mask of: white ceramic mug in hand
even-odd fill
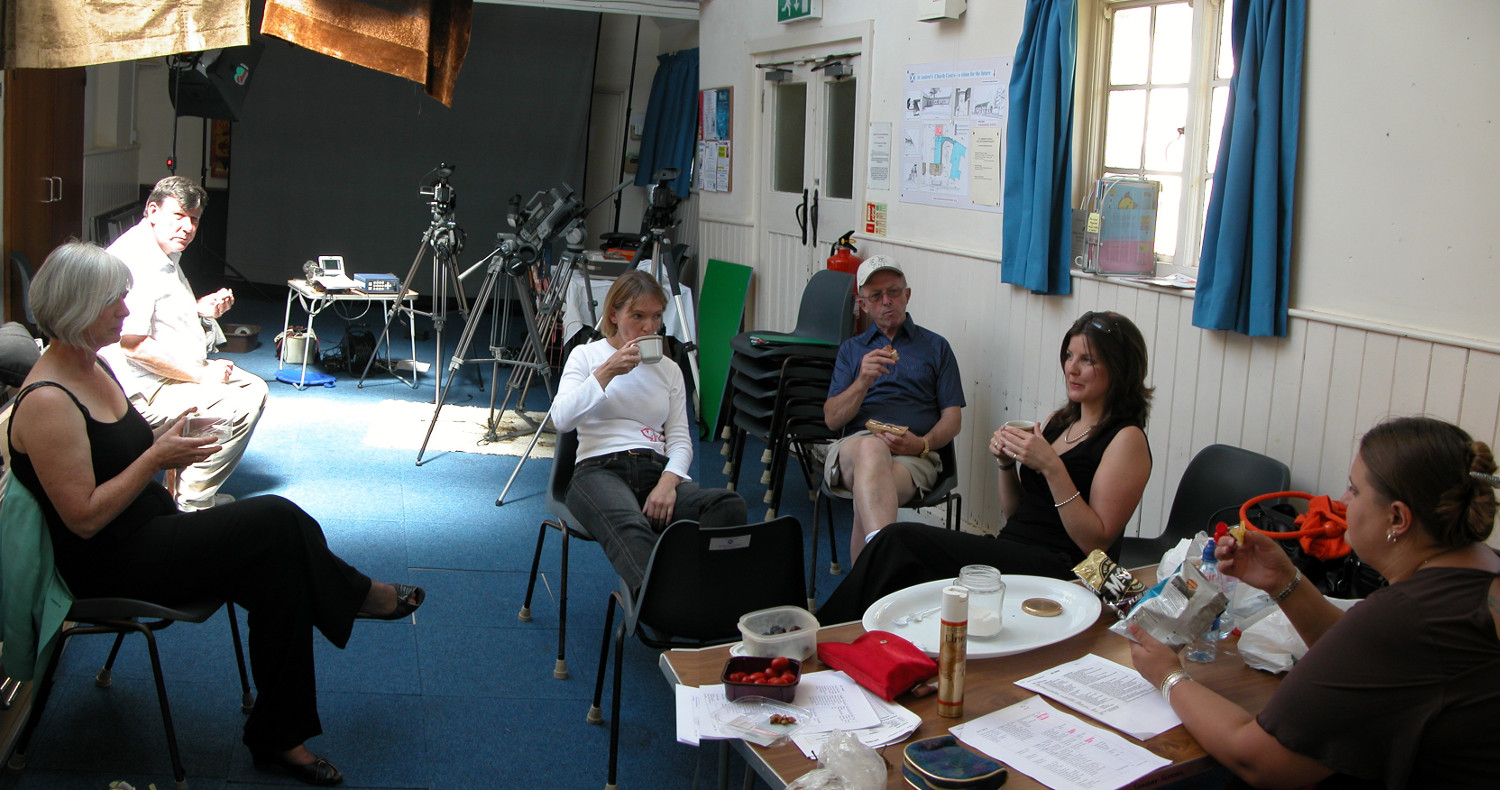
[[[636,338],[636,345],[640,352],[642,362],[648,364],[655,364],[663,358],[663,335],[648,335]]]
[[[1033,420],[1011,420],[1004,423],[1004,426],[1014,428],[1029,433],[1033,432],[1036,424]]]

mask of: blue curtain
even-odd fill
[[[1002,282],[1023,286],[1037,293],[1065,295],[1071,293],[1070,258],[1071,212],[1071,149],[1076,41],[1076,0],[1028,0],[1023,30],[1014,60],[1009,90],[1009,118],[1006,145],[1002,239]]]
[[[640,162],[635,181],[636,185],[644,186],[654,183],[653,177],[659,168],[676,167],[680,169],[679,178],[671,185],[675,193],[685,198],[689,192],[697,131],[699,50],[696,48],[658,56],[658,64],[649,99],[640,152]]]
[[[1193,325],[1208,329],[1229,329],[1251,336],[1287,336],[1294,193],[1305,33],[1305,0],[1236,0],[1232,24],[1232,42],[1236,62],[1206,222],[1203,250],[1194,304]]]

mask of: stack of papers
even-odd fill
[[[903,707],[883,700],[867,691],[842,672],[827,670],[802,675],[792,704],[810,711],[813,718],[793,736],[793,740],[809,759],[816,759],[816,751],[834,728],[849,732],[871,747],[878,747],[904,740],[918,727],[920,718]],[[698,745],[701,740],[724,739],[738,737],[721,730],[713,714],[728,703],[722,683],[694,688],[684,685],[676,685],[677,739],[679,743]]]
[[[964,743],[1056,790],[1113,790],[1171,763],[1109,731],[1092,726],[1073,716],[1057,711],[1038,696],[955,727],[949,730]]]
[[[1114,790],[1171,763],[1120,735],[1058,710],[1040,697],[1032,698],[951,728],[950,732],[970,747],[1056,790]],[[1179,718],[1137,671],[1092,654],[1017,681],[1015,685],[1038,692],[1142,741],[1182,724]],[[817,759],[817,751],[832,729],[843,729],[874,749],[906,740],[921,723],[919,718],[901,705],[883,701],[841,672],[830,670],[803,675],[792,704],[808,710],[814,719],[790,737],[808,759]],[[697,746],[701,740],[738,737],[719,729],[713,713],[728,704],[722,684],[694,688],[679,684],[676,688],[678,742]]]

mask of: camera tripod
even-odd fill
[[[475,298],[475,308],[457,342],[449,367],[449,379],[442,387],[416,462],[419,467],[455,374],[463,362],[491,362],[492,381],[497,380],[499,367],[504,364],[511,367],[504,400],[496,407],[496,387],[491,387],[490,410],[484,442],[496,442],[531,433],[534,437],[527,454],[535,445],[546,419],[534,420],[521,409],[536,375],[540,374],[550,399],[554,395],[550,362],[545,357],[547,338],[552,336],[561,320],[566,291],[575,269],[583,271],[586,289],[590,287],[581,248],[572,243],[548,275],[537,278],[543,289],[539,299],[530,279],[537,270],[537,248],[513,235],[502,233],[497,240],[497,247],[480,263],[486,266],[486,275]],[[505,357],[495,341],[496,327],[491,325],[491,358],[466,359],[475,331],[482,321],[486,302],[500,300],[494,289],[501,274],[508,274],[517,291],[527,335],[515,357]],[[505,411],[519,392],[515,412],[529,427],[503,435],[498,433],[500,422],[497,416]],[[509,303],[507,298],[501,323],[508,323]]]
[[[650,234],[643,236],[641,248],[632,263],[638,263],[649,250],[654,276],[659,283],[666,277],[667,289],[673,299],[682,333],[690,339],[682,345],[693,376],[693,394],[694,414],[698,411],[699,368],[696,353],[696,326],[689,311],[684,309],[684,301],[679,284],[680,264],[677,251],[672,250],[670,239],[665,238],[665,228],[652,228]],[[506,496],[524,464],[528,461],[540,438],[541,430],[537,430],[512,472],[496,502],[496,506],[504,506]],[[590,315],[596,335],[599,322],[594,313],[592,299],[590,298]],[[588,283],[586,266],[584,266],[586,293],[592,294],[591,287]],[[551,412],[550,406],[540,422],[544,426]],[[581,260],[582,252],[580,248],[577,253]]]
[[[431,218],[411,265],[398,285],[398,298],[391,303],[387,311],[385,324],[376,343],[376,348],[386,347],[391,325],[401,312],[407,312],[409,321],[420,315],[432,318],[436,343],[434,360],[441,360],[447,313],[447,290],[451,286],[457,299],[460,316],[467,318],[470,312],[462,284],[463,275],[458,271],[457,258],[464,244],[465,233],[455,220],[454,190],[446,181],[453,168],[445,163],[433,171],[438,175],[430,190],[423,189],[420,193],[430,197]],[[429,312],[418,311],[414,306],[404,307],[412,283],[428,250],[433,252],[432,283],[432,306]],[[389,366],[391,374],[415,390],[419,385],[415,359],[413,359],[410,381],[403,377],[393,364]],[[361,389],[378,355],[373,353],[366,363],[356,385]],[[445,390],[442,372],[440,368],[436,373],[434,384],[435,401]]]

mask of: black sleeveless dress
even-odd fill
[[[947,530],[917,523],[895,523],[881,530],[867,545],[846,578],[817,611],[821,622],[827,624],[860,619],[869,605],[889,593],[936,579],[955,578],[964,565],[981,564],[993,566],[1003,573],[1074,579],[1073,568],[1087,556],[1067,534],[1044,476],[1028,467],[1020,468],[1021,501],[1000,535],[993,537]],[[1120,431],[1137,423],[1120,422],[1105,427],[1059,455],[1085,503],[1106,449]],[[1045,429],[1042,435],[1050,442],[1055,441],[1062,429]],[[1120,540],[1110,551],[1117,555]]]
[[[87,540],[69,530],[41,485],[30,457],[11,446],[14,477],[34,495],[47,520],[57,568],[76,597],[129,597],[167,605],[214,596],[242,605],[249,613],[249,652],[258,698],[244,728],[243,742],[255,748],[286,750],[322,732],[317,710],[312,632],[314,626],[341,649],[351,634],[354,616],[369,591],[371,580],[332,553],[317,521],[288,500],[275,496],[252,497],[194,513],[179,513],[167,489],[151,481],[123,512]],[[95,480],[101,482],[114,478],[151,447],[154,437],[149,425],[132,406],[118,422],[97,421],[70,391],[55,382],[36,382],[22,391],[14,401],[12,426],[26,396],[42,387],[55,387],[70,395],[85,419]]]

